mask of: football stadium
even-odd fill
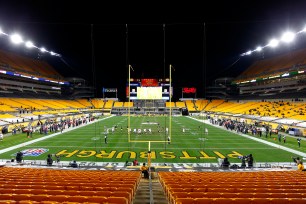
[[[239,74],[235,77],[216,78],[213,85],[205,87],[205,97],[197,97],[202,88],[189,86],[177,87],[173,78],[175,74],[175,65],[165,63],[164,72],[155,77],[135,77],[133,65],[126,63],[125,87],[114,85],[108,88],[92,87],[81,77],[64,77],[57,68],[46,60],[34,58],[24,54],[5,49],[0,49],[0,171],[0,203],[70,203],[107,203],[126,204],[163,203],[180,204],[237,203],[306,203],[303,184],[306,180],[303,164],[306,158],[306,52],[305,47],[256,59]],[[32,43],[22,41],[17,35],[11,35],[1,31],[1,35],[6,36],[2,40],[11,40],[50,54],[60,58],[60,54],[40,48]],[[276,45],[274,41],[265,46],[240,54],[241,59],[258,51]],[[295,36],[305,35],[305,29],[292,33],[287,33],[281,40],[288,41]],[[103,97],[96,97],[94,89],[100,89]],[[118,97],[118,92],[125,95],[124,101]],[[180,96],[173,96],[179,92]]]

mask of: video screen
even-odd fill
[[[133,100],[169,100],[170,98],[170,86],[169,82],[162,81],[162,82],[158,81],[155,79],[136,79],[136,80],[130,83],[130,90],[127,82],[126,89],[126,95],[128,99],[130,93],[130,99]],[[173,92],[173,87],[171,87],[171,96]]]
[[[146,99],[162,99],[162,87],[137,87],[137,99],[141,99],[139,100]]]

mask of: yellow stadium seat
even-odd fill
[[[195,203],[194,199],[190,198],[180,198],[176,199],[176,202],[174,203],[179,204],[194,204]]]

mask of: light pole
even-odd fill
[[[131,101],[130,98],[131,94],[130,93],[131,89],[130,91],[130,80],[131,82],[130,75],[131,69],[134,71],[131,65],[129,65],[128,68],[128,82],[129,90],[128,88],[129,93],[128,106],[128,142],[130,142],[130,133],[131,129],[130,124],[130,106],[131,108],[130,101]]]
[[[171,103],[172,93],[172,69],[173,67],[170,63],[169,68],[169,79],[170,77],[169,81],[170,85],[169,86],[169,100],[170,104],[169,115],[169,141],[167,142],[171,142],[172,126],[171,119],[172,121],[172,107]]]

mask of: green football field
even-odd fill
[[[119,162],[132,161],[136,159],[140,162],[146,162],[149,148],[151,152],[151,158],[153,163],[206,163],[217,162],[218,158],[228,157],[231,163],[239,163],[241,160],[236,157],[251,154],[256,162],[292,162],[291,156],[300,156],[283,150],[279,147],[283,146],[291,148],[302,152],[306,152],[305,144],[303,139],[300,149],[295,138],[287,138],[286,144],[280,143],[274,139],[278,136],[273,134],[271,139],[263,137],[260,139],[279,144],[277,148],[260,142],[255,141],[224,129],[212,126],[192,119],[188,117],[180,116],[171,118],[164,116],[147,117],[143,116],[132,117],[122,116],[114,116],[88,125],[47,138],[50,134],[46,136],[38,133],[33,134],[33,138],[27,138],[25,133],[5,137],[4,141],[0,141],[0,150],[22,143],[45,137],[47,139],[20,147],[0,154],[0,159],[10,159],[15,157],[16,152],[21,151],[30,152],[30,156],[24,156],[24,160],[46,160],[48,154],[56,154],[61,156],[61,160],[70,161],[74,160],[81,161],[104,162]],[[131,131],[129,134],[127,127],[130,122]],[[205,128],[208,128],[208,134],[205,134]],[[107,145],[105,142],[105,135],[107,135]],[[117,127],[112,132],[112,127]],[[137,133],[140,128],[142,133]],[[170,144],[168,144],[168,136],[170,140]]]

